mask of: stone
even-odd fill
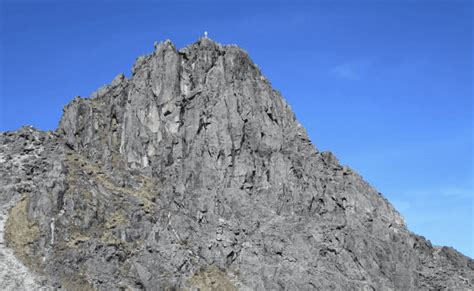
[[[332,153],[317,151],[289,106],[264,76],[245,51],[236,46],[221,45],[207,38],[179,50],[169,41],[156,43],[152,53],[137,59],[129,79],[122,74],[88,98],[77,97],[66,106],[58,128],[54,131],[45,132],[29,127],[0,134],[0,206],[12,209],[6,224],[25,231],[16,234],[13,227],[5,227],[6,243],[29,269],[34,282],[45,289],[64,288],[74,290],[169,290],[173,289],[208,290],[432,290],[436,289],[469,290],[474,286],[474,261],[450,248],[433,246],[424,238],[410,232],[401,216],[384,197],[347,166],[342,166]],[[0,273],[0,283],[8,280],[5,273]],[[18,235],[27,238],[18,244]]]

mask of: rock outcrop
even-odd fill
[[[0,134],[0,207],[19,200],[10,211],[5,229],[6,242],[16,255],[37,277],[33,283],[46,289],[63,288],[70,290],[326,290],[466,290],[474,288],[474,261],[450,248],[432,246],[429,241],[408,231],[403,219],[385,198],[348,167],[340,165],[334,154],[317,150],[287,104],[242,49],[235,46],[224,46],[205,38],[179,51],[169,40],[156,45],[153,53],[137,59],[130,78],[120,75],[89,98],[76,98],[66,107],[58,128],[53,132],[41,132],[30,127]]]

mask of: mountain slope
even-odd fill
[[[77,97],[66,107],[58,129],[47,134],[27,127],[17,132],[3,133],[0,139],[1,176],[0,189],[10,197],[23,199],[10,211],[5,230],[7,243],[30,269],[46,276],[48,287],[64,287],[71,290],[97,289],[102,290],[197,288],[205,290],[295,290],[317,289],[358,290],[425,290],[440,289],[467,290],[474,286],[474,261],[449,248],[433,247],[428,241],[408,231],[401,216],[386,199],[349,168],[341,165],[330,152],[319,152],[311,143],[305,131],[281,96],[276,92],[243,50],[235,46],[224,46],[205,38],[179,51],[168,41],[156,45],[153,54],[138,58],[129,79],[121,75],[87,99]]]

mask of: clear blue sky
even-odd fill
[[[75,95],[87,96],[121,72],[128,75],[136,57],[151,52],[155,40],[170,39],[180,48],[195,41],[206,29],[212,39],[225,44],[235,43],[246,49],[272,83],[287,99],[319,149],[333,151],[343,163],[357,170],[401,211],[411,230],[428,238],[435,244],[452,246],[473,258],[473,6],[471,1],[356,1],[313,1],[263,2],[195,1],[161,4],[150,1],[55,1],[0,1],[0,59],[0,131],[12,130],[28,123],[42,129],[55,129],[63,108]]]

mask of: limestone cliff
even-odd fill
[[[287,104],[242,49],[235,46],[224,46],[205,38],[179,51],[169,40],[156,45],[153,53],[137,59],[130,78],[121,75],[88,98],[77,97],[66,107],[58,128],[55,132],[42,132],[26,127],[16,132],[8,132],[0,134],[0,187],[2,204],[21,199],[11,210],[5,228],[7,244],[15,251],[17,257],[41,278],[44,288],[65,288],[69,290],[165,290],[170,289],[235,290],[468,290],[474,287],[474,261],[449,248],[432,246],[427,240],[408,231],[401,216],[384,197],[348,167],[340,165],[334,154],[317,150]]]

